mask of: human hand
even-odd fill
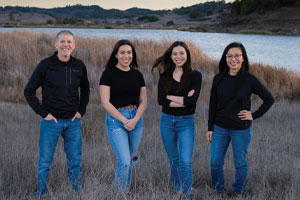
[[[206,135],[206,139],[209,143],[210,144],[212,140],[213,131],[207,131]]]
[[[135,130],[134,129],[136,125],[137,121],[135,118],[134,118],[130,119],[127,121],[127,122],[124,126],[124,128],[129,131]]]
[[[72,119],[73,122],[75,119],[76,118],[81,118],[81,114],[78,112],[76,112]]]
[[[51,114],[49,113],[44,119],[44,120],[51,121],[52,120],[56,123],[58,123],[56,118]]]
[[[166,99],[170,100],[171,102],[172,100],[172,95],[166,95]]]
[[[195,92],[195,90],[193,88],[190,92],[189,90],[188,97],[193,96],[193,95]]]
[[[246,110],[243,110],[238,113],[238,117],[242,120],[251,120],[252,121],[253,120],[252,113],[251,112]]]
[[[121,121],[124,127],[126,127],[124,126],[128,123],[128,119],[127,118],[123,116],[123,118],[119,121]]]

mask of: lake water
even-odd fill
[[[212,33],[190,32],[171,30],[155,30],[121,29],[69,29],[76,35],[80,35],[84,37],[101,38],[131,39],[134,38],[160,41],[161,40],[168,40],[172,41],[179,40],[191,41],[198,45],[210,58],[220,59],[223,51],[227,44],[235,41],[243,43],[246,49],[250,63],[260,63],[290,69],[294,71],[300,72],[300,36],[277,36],[261,35],[239,34]],[[0,28],[0,31],[24,30],[36,32],[45,32],[55,34],[62,29],[56,28]]]

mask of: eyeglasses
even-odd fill
[[[234,55],[226,55],[226,58],[231,59],[235,58],[236,59],[240,59],[242,55],[243,54],[236,54]]]

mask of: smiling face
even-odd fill
[[[227,65],[229,68],[229,74],[232,75],[237,75],[242,66],[243,60],[244,62],[242,51],[240,48],[236,47],[229,49],[226,55],[226,59]]]
[[[59,60],[65,62],[69,61],[71,54],[73,51],[75,47],[75,42],[73,36],[68,34],[60,34],[58,38],[55,43],[55,46],[58,52],[57,57],[58,55]]]
[[[174,47],[172,51],[171,58],[174,63],[176,66],[177,67],[181,67],[186,63],[187,59],[187,54],[185,48],[181,46],[177,46],[175,47]]]
[[[129,68],[132,61],[133,56],[132,51],[132,49],[130,45],[123,45],[121,46],[120,46],[116,55],[115,56],[117,59],[118,60],[117,67],[119,67],[127,69]]]

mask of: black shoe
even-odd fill
[[[227,196],[232,198],[236,198],[241,196],[242,195],[234,192],[229,192],[228,191]]]

